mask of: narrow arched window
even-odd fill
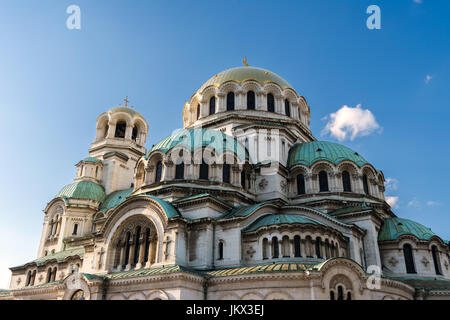
[[[294,235],[294,256],[297,257],[301,257],[301,255],[300,236],[296,235],[295,237]]]
[[[320,192],[327,192],[329,191],[328,182],[328,177],[326,171],[320,171],[319,174],[319,182]]]
[[[198,104],[197,107],[196,111],[196,115],[197,121],[200,117],[200,104]]]
[[[348,292],[347,295],[347,300],[352,300],[351,292]]]
[[[209,113],[210,115],[215,114],[216,106],[215,108],[216,103],[216,99],[214,96],[210,98],[209,105]]]
[[[229,92],[227,95],[227,111],[231,111],[235,109],[235,96],[233,92]]]
[[[139,225],[136,229],[136,233],[135,237],[134,256],[133,264],[137,264],[139,261],[140,246],[141,244],[140,240],[141,234],[141,228]]]
[[[250,110],[255,110],[255,93],[252,91],[248,91],[247,94],[247,109]]]
[[[51,282],[52,272],[52,268],[49,268],[47,271],[47,276],[46,281],[47,283]]]
[[[31,271],[28,271],[26,281],[25,286],[29,286],[30,285],[31,277]]]
[[[184,179],[184,164],[183,162],[181,163],[176,165],[175,179]]]
[[[334,291],[330,291],[330,300],[335,300],[335,296]]]
[[[262,244],[262,251],[263,259],[268,259],[268,239],[266,238],[264,238]]]
[[[122,121],[121,121],[116,124],[115,137],[118,138],[125,138],[125,134],[127,125],[126,122]]]
[[[130,255],[130,247],[131,233],[129,232],[128,231],[126,239],[125,256],[125,263],[123,267],[124,267],[128,264]]]
[[[162,161],[158,161],[156,165],[156,171],[155,178],[155,182],[160,182],[162,177]]]
[[[209,178],[209,169],[208,164],[205,163],[203,159],[202,162],[200,165],[200,170],[199,179],[202,180],[208,180]]]
[[[298,176],[297,174],[297,193],[300,195],[305,194],[305,179],[303,174],[299,174]]]
[[[134,125],[132,132],[132,140],[135,141],[137,140],[138,132],[138,128],[135,126]]]
[[[350,175],[348,171],[344,171],[342,172],[342,176],[343,188],[344,192],[351,192],[351,186]]]
[[[290,107],[290,103],[286,98],[285,101],[285,112],[286,116],[290,116],[289,117],[291,116]]]
[[[269,93],[267,96],[267,111],[271,112],[275,112],[275,102],[273,94]]]
[[[440,266],[439,253],[436,246],[432,246],[432,255],[435,271],[437,275],[441,275],[442,274],[441,271]]]
[[[144,262],[148,262],[149,258],[149,254],[150,242],[151,238],[150,237],[150,230],[151,229],[147,228],[145,234],[145,240],[144,257]]]
[[[406,268],[407,273],[415,274],[416,272],[414,263],[414,259],[411,245],[410,244],[406,244],[403,246],[403,250]]]
[[[338,300],[344,300],[344,295],[343,288],[342,286],[338,286]]]
[[[224,246],[222,241],[220,241],[218,247],[219,254],[218,256],[218,260],[222,260],[223,258],[223,254]]]
[[[277,237],[273,237],[272,240],[272,257],[274,258],[278,258],[279,256],[279,246],[278,239]]]
[[[366,195],[370,195],[369,191],[368,180],[367,175],[364,174],[363,177],[363,184],[364,192]]]
[[[242,170],[241,173],[241,185],[243,189],[246,189],[246,174],[245,170]]]
[[[222,181],[225,183],[230,183],[230,165],[226,163],[223,164],[222,177]]]
[[[74,224],[73,233],[72,235],[77,235],[78,228],[78,224]]]
[[[321,238],[317,238],[315,242],[315,249],[317,258],[322,258],[321,251]]]

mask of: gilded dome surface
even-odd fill
[[[233,81],[242,84],[243,82],[252,80],[257,82],[263,85],[267,83],[274,83],[278,85],[283,89],[292,88],[292,86],[285,80],[276,74],[268,70],[260,68],[254,67],[245,66],[243,67],[238,67],[229,69],[221,72],[212,77],[203,84],[199,90],[200,93],[208,87],[213,86],[219,87],[223,84],[229,81]]]
[[[323,141],[314,141],[312,142],[297,144],[290,149],[288,161],[288,167],[291,167],[297,164],[301,164],[310,167],[316,162],[322,160],[328,161],[336,165],[343,161],[348,160],[353,162],[360,167],[367,163],[368,163],[362,156],[348,147],[335,143]]]

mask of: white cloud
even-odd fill
[[[430,82],[433,78],[434,77],[430,75],[426,75],[425,82],[427,84],[431,83]]]
[[[408,206],[411,207],[417,208],[420,207],[420,203],[418,199],[417,198],[413,198],[412,200],[408,202]]]
[[[441,203],[434,201],[427,201],[427,205],[430,206],[439,206]]]
[[[399,208],[398,201],[399,203],[399,197],[397,196],[387,196],[386,199],[386,201],[392,208],[397,209]]]
[[[389,178],[388,176],[385,181],[385,186],[387,190],[396,190],[398,189],[398,185],[399,181],[398,180],[394,178]]]
[[[348,138],[352,140],[359,136],[365,136],[370,134],[377,129],[381,129],[374,116],[371,111],[367,109],[365,110],[361,108],[361,105],[357,105],[354,109],[345,105],[336,112],[331,114],[328,117],[324,118],[329,120],[322,132],[322,134],[330,133],[330,135],[336,138],[340,141],[342,141]]]
[[[418,4],[422,4],[423,0],[413,0],[413,2]]]

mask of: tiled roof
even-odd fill
[[[81,161],[88,163],[97,163],[102,161],[94,157],[88,157],[84,159]]]
[[[174,265],[170,266],[167,266],[154,268],[134,270],[120,272],[110,273],[104,276],[105,279],[112,280],[130,278],[157,275],[169,274],[183,272],[190,273],[198,275],[201,275],[201,273],[188,268],[183,267],[178,265]]]
[[[141,195],[137,195],[132,197],[132,198],[145,197],[150,198],[156,201],[163,209],[167,217],[170,218],[174,217],[181,216],[177,209],[170,203],[166,201],[150,195],[143,194]]]
[[[304,272],[307,270],[312,270],[314,266],[313,264],[282,263],[275,263],[277,264],[257,265],[258,266],[240,267],[240,266],[215,270],[211,271],[205,271],[206,275],[213,277],[218,277],[240,275],[251,274],[268,273],[291,272]]]
[[[260,207],[268,203],[269,202],[262,202],[253,205],[247,206],[239,206],[234,208],[229,212],[225,213],[224,215],[219,218],[221,219],[228,219],[238,217],[245,217],[249,215],[259,208]]]
[[[246,232],[251,232],[256,230],[262,227],[274,225],[293,224],[310,224],[319,225],[321,224],[308,218],[295,214],[270,214],[261,217],[241,231]]]
[[[367,163],[368,163],[363,157],[354,151],[347,147],[339,144],[323,141],[314,141],[312,142],[296,144],[290,150],[288,160],[288,166],[289,168],[297,164],[301,164],[310,167],[319,160],[326,160],[336,165],[345,160],[352,161],[360,167]]]
[[[148,153],[147,158],[153,152],[157,150],[166,153],[177,146],[181,146],[191,151],[191,152],[200,147],[208,147],[214,150],[219,155],[227,151],[231,151],[236,154],[238,158],[242,160],[249,156],[244,146],[233,137],[225,134],[217,130],[205,129],[201,129],[183,129],[178,131],[154,145]]]
[[[84,248],[73,248],[75,249],[70,249],[45,256],[39,258],[23,265],[13,268],[19,268],[24,266],[28,264],[36,263],[39,266],[44,264],[48,261],[52,260],[56,260],[57,262],[61,262],[65,260],[70,257],[77,256],[78,256],[83,259],[84,253]]]
[[[349,213],[364,211],[370,210],[373,208],[369,207],[365,202],[360,205],[354,206],[350,206],[338,209],[328,213],[328,214],[332,216],[336,216]]]
[[[417,289],[436,290],[446,290],[450,291],[450,280],[439,279],[429,278],[411,278],[393,277],[389,277],[392,279],[398,280],[404,282],[413,287]]]
[[[104,187],[96,183],[89,181],[79,181],[74,183],[73,183],[62,188],[60,192],[56,196],[56,198],[61,197],[71,198],[78,199],[85,199],[94,200],[100,202],[104,200],[105,196]]]
[[[107,195],[100,207],[100,210],[106,213],[109,209],[114,208],[120,205],[121,203],[125,201],[128,196],[133,192],[133,188],[128,188],[130,189],[115,191]]]
[[[428,240],[432,237],[436,235],[431,229],[411,220],[400,218],[388,218],[385,219],[378,236],[378,241],[385,241],[394,240],[403,235],[412,235],[416,237],[421,240]]]

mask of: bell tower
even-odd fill
[[[139,158],[146,154],[145,144],[148,133],[148,125],[143,116],[134,109],[128,105],[128,96],[124,101],[124,105],[120,105],[109,110],[101,114],[96,121],[96,137],[89,150],[89,156],[101,160],[103,164],[102,176],[100,182],[104,186],[106,194],[119,190],[129,189],[132,186],[134,169]]]

